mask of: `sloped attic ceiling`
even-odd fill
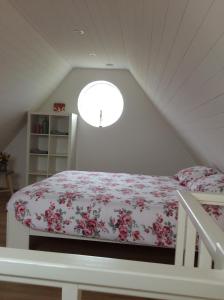
[[[38,34],[10,4],[9,1],[1,0],[0,3],[0,100],[1,98],[0,121],[1,134],[0,143],[0,150],[4,149],[18,131],[18,128],[22,126],[24,117],[24,112],[28,110],[32,109],[43,101],[55,87],[64,77],[71,68],[69,64]]]
[[[9,61],[9,65],[18,78],[21,72],[20,84],[14,80],[15,88],[12,83],[12,92],[8,92],[6,77],[5,98],[15,102],[15,96],[23,103],[31,107],[49,91],[59,78],[70,67],[83,67],[106,68],[108,64],[113,64],[113,68],[125,68],[129,69],[154,103],[191,147],[205,160],[224,169],[223,151],[224,147],[224,120],[223,116],[224,108],[224,17],[224,0],[218,0],[42,0],[1,0],[1,13],[9,21],[3,19],[4,30],[0,33],[8,42],[6,51],[13,48],[14,53]],[[11,107],[9,111],[10,117],[15,107]],[[13,69],[15,62],[22,64]],[[78,30],[84,30],[84,34],[80,35]]]

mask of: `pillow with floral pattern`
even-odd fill
[[[188,182],[195,180],[199,178],[208,176],[213,175],[219,173],[217,170],[209,167],[203,166],[195,166],[187,168],[186,168],[179,171],[174,177],[176,179],[180,182],[181,185],[186,186],[187,186]]]
[[[224,193],[224,174],[218,173],[220,174],[217,174],[205,177],[202,177],[198,179],[196,179],[188,183],[187,186],[192,192],[209,192]]]

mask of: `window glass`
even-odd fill
[[[89,124],[96,127],[105,127],[111,125],[117,121],[120,117],[123,111],[124,101],[123,103],[123,98],[119,89],[113,84],[109,82],[105,81],[96,81],[90,83],[84,87],[80,93],[78,100],[78,110],[82,118]]]

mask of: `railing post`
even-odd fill
[[[194,267],[195,254],[196,242],[196,230],[189,217],[187,219],[186,242],[186,245],[184,262],[184,266],[190,267]]]
[[[78,285],[70,284],[63,284],[62,289],[62,296],[61,300],[81,300],[81,290],[78,289]]]
[[[216,252],[217,254],[215,258],[214,259],[214,265],[215,269],[224,269],[224,247],[223,247],[218,243],[216,243]]]
[[[201,239],[200,238],[199,245],[199,249],[198,266],[200,268],[204,268],[211,269],[212,264],[212,260],[210,255],[206,247]]]
[[[192,193],[184,191],[177,191],[180,196],[180,202],[187,214],[186,245],[185,243],[186,252],[185,250],[184,266],[190,267],[194,267],[195,250],[196,234],[196,230],[200,238],[203,242],[201,246],[199,257],[199,267],[203,267],[208,268],[211,264],[211,259],[214,261],[214,269],[224,269],[224,241],[223,232],[221,228],[217,225],[202,207],[200,201],[204,203],[210,203],[208,198],[200,194],[198,199],[196,194],[192,195]],[[224,206],[224,194],[221,198],[214,194],[215,195],[210,194],[211,199],[210,202],[219,205]],[[209,256],[211,256],[210,260]]]
[[[185,211],[179,200],[178,214],[177,233],[176,241],[175,256],[175,265],[179,266],[183,266],[184,260],[185,245],[186,227],[186,222],[187,216]]]

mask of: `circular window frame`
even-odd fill
[[[84,86],[79,94],[77,104],[79,114],[81,117],[87,124],[97,128],[108,127],[116,123],[120,118],[123,112],[124,108],[124,99],[122,94],[120,90],[116,85],[111,82],[103,80],[97,80],[91,82]],[[107,93],[106,88],[107,89],[110,97],[106,97],[107,101],[105,103],[105,94]],[[103,86],[103,92],[100,91],[100,86]],[[91,103],[93,97],[94,101]],[[110,103],[112,99],[113,103]]]

